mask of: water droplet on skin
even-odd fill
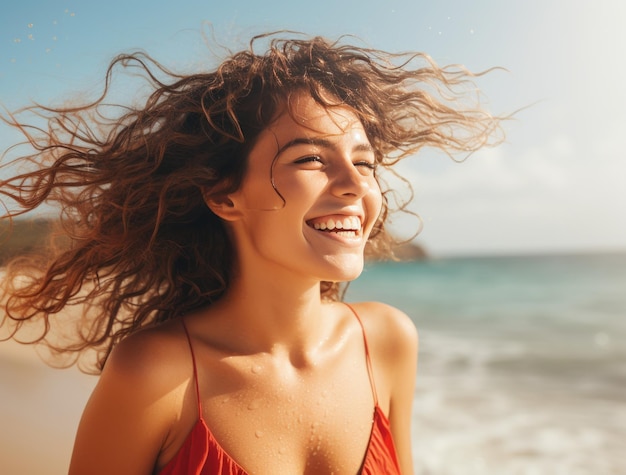
[[[250,402],[247,407],[248,410],[255,410],[259,408],[261,404],[259,399],[257,399]]]
[[[259,438],[263,437],[264,433],[262,432],[264,431],[258,430],[255,431],[255,435],[258,439]]]
[[[297,421],[300,425],[303,422],[304,418],[305,417],[301,414],[300,414],[297,419]]]
[[[278,452],[281,456],[282,455],[286,453],[286,449],[284,447],[280,447],[278,450]]]
[[[261,373],[262,369],[262,367],[258,365],[253,365],[251,368],[251,372],[255,374],[257,374]]]

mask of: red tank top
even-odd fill
[[[161,471],[159,475],[247,475],[246,471],[222,449],[203,419],[197,374],[196,362],[190,337],[186,327],[183,321],[183,326],[189,343],[193,364],[194,378],[197,398],[199,418],[176,455]],[[366,363],[375,403],[370,437],[359,474],[364,475],[399,475],[400,471],[388,419],[379,407],[367,341],[363,325],[358,315],[352,307],[348,306],[357,318],[363,332]]]

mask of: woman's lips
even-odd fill
[[[361,220],[358,216],[335,215],[329,215],[316,218],[306,221],[308,225],[318,231],[335,232],[351,232],[355,234],[360,232],[362,228]]]

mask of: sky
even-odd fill
[[[243,49],[254,34],[284,29],[333,38],[349,33],[370,46],[394,52],[425,51],[440,65],[461,64],[474,71],[502,68],[476,80],[492,113],[505,115],[518,110],[513,119],[505,123],[506,141],[498,147],[479,152],[459,164],[440,154],[426,152],[406,160],[400,171],[410,179],[416,195],[410,209],[420,215],[424,226],[416,241],[433,255],[508,254],[626,250],[626,133],[626,59],[626,4],[620,0],[528,0],[521,2],[502,0],[318,0],[314,2],[288,2],[284,0],[244,1],[152,0],[92,2],[73,0],[20,0],[3,6],[0,18],[0,105],[10,111],[34,101],[46,104],[57,104],[76,95],[99,91],[107,64],[118,53],[142,49],[176,71],[194,71],[215,66],[215,56],[223,53],[210,38],[232,50]],[[415,219],[396,219],[394,230],[408,236],[416,226]],[[0,127],[0,149],[5,150],[19,138],[5,127]]]

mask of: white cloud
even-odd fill
[[[626,191],[620,183],[626,175],[626,160],[616,160],[617,144],[610,144],[606,136],[581,140],[559,133],[539,146],[520,149],[507,145],[481,152],[462,163],[455,163],[444,157],[417,157],[402,164],[402,174],[412,181],[417,197],[411,208],[423,216],[425,227],[419,240],[436,253],[457,252],[513,252],[525,250],[564,250],[597,247],[626,247],[626,220],[622,210],[626,202]],[[590,149],[599,151],[598,155],[590,157],[584,152]],[[415,224],[400,219],[399,227]],[[449,161],[436,164],[430,160]]]

